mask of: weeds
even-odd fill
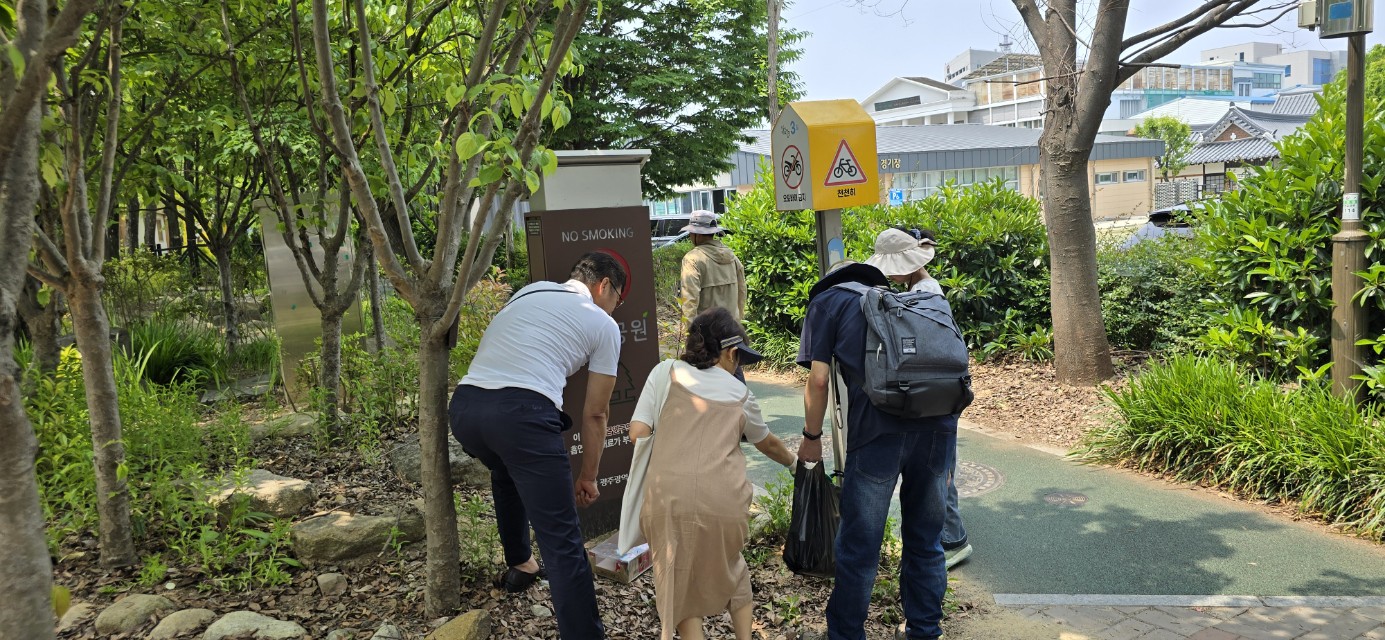
[[[461,543],[461,559],[464,570],[479,575],[489,571],[500,545],[499,535],[494,518],[494,510],[492,504],[486,501],[484,497],[479,495],[472,495],[464,501],[460,495],[456,497]]]

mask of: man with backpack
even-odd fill
[[[940,296],[925,293],[893,294],[884,289],[889,281],[876,266],[848,262],[837,265],[811,288],[797,362],[811,370],[805,392],[805,427],[798,454],[805,463],[822,459],[821,437],[834,361],[848,388],[847,413],[850,434],[841,485],[839,534],[834,547],[836,566],[835,585],[827,607],[828,637],[832,640],[865,640],[864,629],[879,563],[879,554],[896,484],[902,476],[900,532],[903,545],[900,586],[908,639],[933,639],[941,637],[942,604],[947,585],[947,574],[940,539],[946,507],[947,473],[953,462],[958,414],[972,399],[966,367],[966,351],[946,303]]]
[[[909,288],[910,292],[928,292],[943,295],[942,286],[926,272],[926,265],[931,262],[935,254],[936,241],[931,231],[915,228],[905,228],[901,226],[884,230],[877,236],[874,253],[865,263],[879,268],[886,277]],[[955,484],[955,465],[956,455],[954,451],[954,463],[948,470],[947,511],[942,536],[942,544],[948,569],[966,560],[973,552],[959,511],[957,490]]]

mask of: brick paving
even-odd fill
[[[997,603],[1015,610],[1025,618],[1057,624],[1070,629],[1056,640],[1385,640],[1385,603],[1379,598],[1261,598],[1242,596],[1199,597],[1151,596],[1144,603],[1134,604],[1140,597],[1065,596],[997,596]]]

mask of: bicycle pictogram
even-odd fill
[[[833,169],[832,172],[834,178],[842,178],[843,176],[854,177],[857,175],[858,171],[851,161],[845,158],[841,158]]]

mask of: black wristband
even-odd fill
[[[811,441],[815,441],[819,440],[822,436],[821,432],[817,434],[811,434],[807,432],[805,428],[802,432],[803,437]]]

